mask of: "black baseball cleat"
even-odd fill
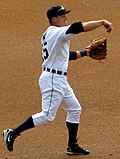
[[[13,151],[13,145],[16,138],[19,134],[16,134],[14,130],[12,129],[7,129],[3,131],[3,136],[5,144],[8,150],[9,151]]]
[[[80,147],[77,143],[73,146],[71,147],[68,146],[67,149],[66,153],[69,155],[86,155],[90,154],[90,151]]]

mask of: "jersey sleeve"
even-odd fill
[[[84,32],[84,28],[81,22],[80,20],[80,22],[76,22],[70,25],[71,26],[67,29],[66,34],[77,34],[83,32]]]
[[[79,33],[84,32],[84,28],[81,21],[77,22],[76,22],[68,26],[60,27],[59,30],[60,28],[59,33],[62,39],[66,39],[70,40],[73,36]]]
[[[55,33],[57,38],[59,39],[57,40],[69,40],[75,35],[72,33],[66,34],[66,32],[70,26],[69,24],[69,26],[57,27],[56,28],[54,33]]]

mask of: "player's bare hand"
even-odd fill
[[[110,21],[104,20],[103,24],[105,28],[106,28],[108,33],[110,33],[112,30],[112,23],[108,22]]]

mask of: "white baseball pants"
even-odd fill
[[[68,122],[75,123],[79,123],[80,121],[80,115],[82,110],[81,106],[76,97],[74,93],[72,88],[70,86],[67,79],[67,76],[57,74],[44,71],[43,71],[39,79],[39,84],[42,95],[42,111],[39,113],[32,115],[33,121],[35,126],[48,124],[50,122],[54,120],[58,109],[60,107],[67,111],[67,116],[66,121]]]

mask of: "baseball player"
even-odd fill
[[[42,111],[29,117],[27,120],[17,127],[11,129],[7,129],[3,131],[3,135],[6,146],[9,151],[13,151],[13,145],[16,138],[19,135],[24,131],[34,127],[47,124],[55,119],[57,111],[60,106],[67,111],[66,124],[68,131],[68,143],[66,153],[72,155],[85,155],[90,154],[90,151],[83,148],[78,145],[77,141],[77,136],[78,128],[80,121],[80,115],[82,110],[81,106],[72,89],[68,82],[67,75],[68,68],[68,64],[70,60],[75,60],[85,56],[89,56],[90,49],[79,51],[69,51],[70,45],[70,40],[76,35],[82,32],[90,31],[100,26],[104,26],[106,30],[110,33],[112,29],[112,25],[109,21],[105,20],[100,20],[85,22],[82,23],[81,21],[72,23],[71,25],[67,25],[67,18],[66,14],[67,14],[72,10],[68,10],[61,6],[53,6],[47,10],[47,16],[50,25],[44,33],[41,39],[42,49],[42,56],[43,62],[42,67],[42,71],[41,75],[39,79],[39,84],[42,96]]]

